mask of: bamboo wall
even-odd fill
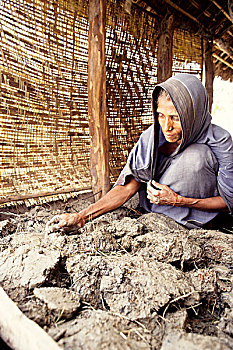
[[[87,38],[88,27],[87,18],[87,4],[80,2],[80,6],[70,8],[69,3],[65,2],[59,4],[53,1],[28,0],[12,1],[2,0],[3,6],[1,10],[1,44],[2,48],[1,67],[1,99],[0,114],[1,126],[0,141],[1,163],[0,170],[1,182],[0,195],[2,199],[10,196],[44,192],[54,192],[73,187],[82,188],[88,186],[89,170],[88,164],[89,138],[87,115],[87,63],[88,59]]]
[[[14,197],[35,196],[48,192],[55,195],[45,198],[41,197],[27,200],[26,205],[76,195],[69,190],[82,190],[90,187],[89,162],[90,141],[89,136],[87,107],[88,23],[88,0],[71,1],[35,0],[2,0],[0,5],[1,33],[0,82],[1,86],[0,109],[0,205],[7,201],[10,206]],[[156,82],[157,70],[157,62],[156,57],[157,49],[158,21],[139,9],[133,7],[130,14],[125,12],[123,0],[107,0],[106,57],[107,83],[107,113],[110,130],[110,156],[111,182],[115,180],[124,164],[130,150],[137,140],[141,132],[153,122],[151,111],[151,93]],[[202,58],[202,47],[200,38],[183,31],[176,31],[174,35],[173,72],[187,70],[201,76]]]
[[[126,14],[123,1],[115,1],[108,2],[107,13],[106,54],[107,82],[107,113],[111,136],[110,162],[111,166],[112,180],[118,176],[120,171],[126,162],[129,152],[138,139],[141,132],[149,126],[153,121],[151,113],[151,96],[153,88],[157,80],[157,61],[156,57],[157,47],[156,37],[158,24],[155,19],[142,12],[138,9],[132,8],[130,14]]]

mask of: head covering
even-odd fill
[[[211,168],[216,174],[216,192],[211,195],[207,192],[199,198],[205,198],[219,195],[223,198],[229,209],[233,208],[233,143],[229,132],[218,126],[211,123],[211,116],[208,110],[208,98],[206,90],[198,78],[189,74],[181,73],[156,86],[153,92],[152,99],[153,111],[155,120],[153,125],[143,132],[138,141],[130,153],[127,162],[118,179],[116,184],[123,185],[127,176],[133,176],[136,181],[146,183],[153,178],[159,182],[168,169],[178,158],[182,156],[184,150],[192,144],[202,144],[207,146],[217,161],[217,168]],[[157,101],[161,88],[167,91],[179,115],[182,129],[181,143],[172,154],[167,157],[159,153],[158,149],[166,141],[161,128],[158,122],[157,107]],[[146,191],[146,185],[141,185],[139,193],[141,204],[147,211],[160,212],[173,218],[177,221],[186,225],[187,220],[197,220],[203,223],[210,221],[218,212],[211,213],[183,207],[159,206],[153,205],[154,207],[150,210],[148,209]],[[205,187],[203,182],[202,190],[205,192]]]
[[[157,97],[161,88],[168,92],[180,118],[182,129],[182,144],[181,148],[188,146],[189,144],[196,143],[206,131],[211,121],[211,116],[209,112],[209,104],[207,92],[200,80],[196,77],[192,75],[182,73],[170,78],[164,82],[156,86],[152,95],[152,103],[154,116],[157,122]]]
[[[159,127],[157,110],[158,96],[161,90],[161,88],[167,91],[176,109],[180,119],[182,131],[182,135],[181,144],[177,148],[173,154],[173,156],[191,144],[197,142],[206,132],[211,122],[212,117],[209,112],[209,104],[207,92],[200,80],[196,77],[190,74],[182,73],[183,74],[178,74],[162,83],[157,85],[154,90],[152,96],[152,107],[155,120],[154,127],[155,141],[153,153],[152,174],[156,176],[156,170],[158,162],[158,138],[160,126]]]

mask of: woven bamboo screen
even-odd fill
[[[74,7],[70,1],[59,2],[51,0],[44,1],[36,0],[2,0],[1,11],[1,45],[2,49],[1,64],[1,104],[0,108],[1,131],[0,135],[1,161],[0,173],[1,179],[1,198],[17,195],[22,195],[61,191],[74,187],[80,189],[89,186],[89,134],[87,116],[87,81],[88,41],[87,2],[83,1],[77,2]]]
[[[173,42],[173,74],[182,72],[194,74],[200,78],[202,77],[203,55],[202,38],[198,35],[192,34],[184,30],[178,29],[174,31]]]
[[[158,25],[154,18],[136,8],[132,8],[130,14],[127,14],[124,7],[125,1],[114,0],[108,3],[107,14],[107,36],[106,40],[107,78],[107,98],[108,120],[110,128],[111,138],[111,147],[110,151],[111,171],[114,179],[118,176],[120,171],[126,162],[129,152],[138,139],[141,132],[147,128],[153,121],[151,110],[151,94],[157,78],[157,61],[156,57],[157,49],[156,37],[158,33],[157,29]]]
[[[3,0],[0,4],[1,34],[0,82],[1,86],[0,115],[0,127],[0,204],[7,198],[14,196],[35,196],[41,193],[63,192],[64,194],[46,197],[46,201],[71,196],[70,189],[82,190],[90,187],[89,162],[90,145],[88,125],[87,98],[88,32],[88,0],[42,0]],[[132,8],[130,14],[125,13],[124,0],[107,0],[106,57],[107,79],[107,114],[110,128],[111,144],[110,155],[111,181],[115,180],[126,161],[129,152],[143,130],[153,122],[151,111],[151,92],[156,82],[157,70],[156,54],[157,50],[157,24],[154,18],[136,8]],[[195,62],[200,65],[199,53],[202,47],[195,38],[184,32],[176,32],[173,70],[176,71],[177,61],[186,63]],[[191,58],[189,48],[179,56],[179,44],[182,48],[182,39],[186,45],[197,45]],[[43,202],[44,198],[26,200],[27,205]],[[192,64],[190,70],[196,74],[196,65]]]

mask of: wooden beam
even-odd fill
[[[233,52],[230,47],[230,44],[228,47],[228,44],[221,39],[217,39],[219,40],[214,40],[214,44],[218,47],[218,49],[225,53],[232,59],[233,59]]]
[[[105,60],[105,40],[106,34],[105,30],[106,16],[106,0],[89,0],[89,15],[88,62],[88,104],[89,126],[91,141],[90,168],[92,187],[93,192],[95,194],[95,200],[98,200],[102,196],[107,193],[110,188],[109,154],[109,131],[106,113],[106,67]]]
[[[232,35],[233,34],[229,31],[232,29],[233,25],[233,24],[229,24],[231,25],[226,25],[228,26],[224,28],[217,33],[217,37],[221,38],[219,37],[222,37],[226,32],[228,35]]]
[[[157,13],[157,11],[150,7],[150,10],[144,8],[140,6],[136,3],[133,3],[133,6],[143,12],[147,14],[153,18],[157,19],[157,20],[163,17],[163,16]],[[152,10],[153,12],[150,11]]]
[[[61,347],[37,324],[31,320],[26,317],[19,309],[16,305],[7,295],[4,290],[0,287],[0,333],[1,337],[8,346],[15,350],[40,350],[44,349],[55,350],[61,350]]]
[[[172,76],[172,64],[173,54],[172,50],[173,44],[174,22],[174,17],[175,16],[171,15],[167,18],[164,18],[161,23],[160,26],[158,42],[157,63],[157,82],[160,83],[166,80],[170,77]]]
[[[233,65],[228,62],[227,61],[223,59],[219,56],[217,54],[213,54],[213,57],[220,61],[229,67],[233,70]]]
[[[211,18],[211,14],[208,10],[211,4],[209,3],[208,3],[204,5],[199,5],[202,7],[199,7],[199,14],[195,17],[198,19],[203,15],[208,18]],[[192,5],[194,5],[193,1],[191,1]]]
[[[178,11],[180,12],[191,19],[197,23],[202,26],[200,22],[193,16],[186,11],[184,10],[180,7],[170,0],[164,0],[165,2],[174,8]]]
[[[191,19],[197,23],[201,27],[203,32],[207,32],[200,21],[189,13],[180,7],[172,1],[170,0],[164,0],[164,2],[165,2],[178,11]],[[215,0],[211,0],[211,2],[215,4],[223,13],[233,24],[233,21],[229,15],[227,13]],[[233,36],[232,32],[229,30],[226,32],[231,36]]]
[[[205,72],[205,85],[209,98],[209,110],[211,113],[211,110],[213,102],[213,87],[214,73],[213,58],[212,54],[213,50],[213,42],[209,40],[205,39],[207,40],[204,40],[204,52]]]
[[[233,21],[228,13],[224,10],[222,6],[217,3],[217,1],[213,0],[209,0],[219,9],[220,9],[227,19],[233,23]]]
[[[3,204],[15,201],[22,201],[30,199],[35,199],[40,197],[57,196],[61,194],[68,194],[74,192],[79,192],[90,191],[91,189],[90,185],[89,187],[77,188],[72,188],[64,190],[57,191],[43,192],[36,193],[32,194],[22,195],[18,195],[7,197],[0,199],[0,204]]]

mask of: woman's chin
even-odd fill
[[[174,143],[178,141],[179,139],[177,137],[171,136],[165,136],[167,142],[172,143]]]

